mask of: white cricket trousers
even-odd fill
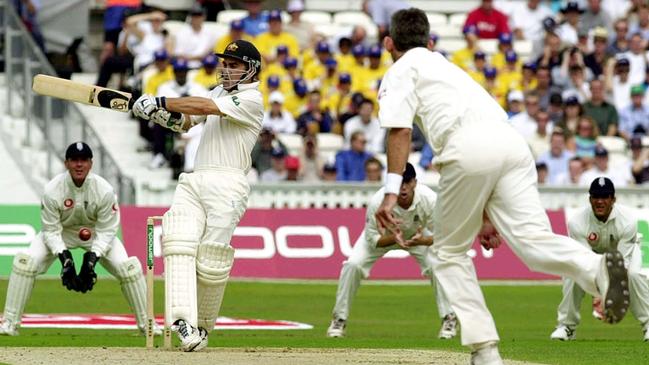
[[[396,249],[401,249],[396,245],[385,247],[372,247],[362,238],[353,248],[351,255],[343,264],[340,275],[336,298],[335,306],[333,312],[333,317],[347,320],[353,299],[360,285],[362,279],[367,278],[374,263],[390,251]],[[436,297],[438,312],[441,319],[452,312],[448,300],[432,275],[432,258],[428,246],[414,246],[407,250],[419,265],[423,276],[430,278],[432,285],[436,292]]]
[[[628,272],[630,295],[630,309],[634,316],[642,325],[644,330],[649,328],[649,280],[644,275],[640,273],[642,260],[642,256],[639,244],[620,243],[618,249],[624,256]],[[564,278],[563,283],[563,298],[558,308],[558,323],[572,328],[576,327],[580,322],[580,307],[585,294],[584,290],[580,287],[571,278]]]
[[[580,286],[590,293],[597,294],[595,279],[604,258],[569,238],[553,233],[547,216],[539,197],[535,164],[528,146],[522,137],[510,126],[504,122],[496,123],[486,123],[476,118],[465,118],[462,125],[449,135],[447,144],[439,156],[440,175],[438,198],[434,214],[437,223],[434,230],[433,261],[433,270],[462,326],[462,344],[468,346],[499,340],[494,321],[487,307],[479,285],[472,260],[467,253],[481,227],[483,214],[485,210],[497,229],[506,239],[511,249],[531,270],[573,278]]]

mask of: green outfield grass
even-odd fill
[[[439,325],[431,287],[424,285],[365,285],[361,287],[354,303],[348,325],[347,337],[343,339],[328,339],[325,335],[335,297],[336,286],[332,284],[307,284],[232,282],[228,285],[221,315],[243,318],[283,319],[309,323],[315,327],[311,330],[277,331],[251,331],[233,330],[214,332],[210,339],[210,346],[227,347],[319,347],[442,349],[466,352],[457,339],[445,341],[436,338]],[[640,324],[630,315],[622,323],[614,326],[601,323],[591,317],[589,299],[585,299],[582,312],[583,322],[577,331],[578,340],[566,343],[549,341],[549,336],[555,324],[556,308],[561,296],[560,286],[496,286],[483,287],[489,307],[494,315],[501,337],[501,353],[506,358],[552,364],[649,364],[649,344],[643,342]],[[115,280],[100,280],[93,291],[87,294],[68,293],[56,280],[37,280],[32,297],[26,309],[26,313],[127,313],[128,307]],[[135,335],[135,331],[112,330],[42,329],[21,329],[21,336],[0,338],[0,346],[144,346],[144,338]],[[162,282],[156,282],[157,312],[161,314]],[[0,280],[0,297],[5,298],[7,280]]]

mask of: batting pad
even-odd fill
[[[147,322],[146,303],[146,285],[139,260],[135,257],[131,257],[116,267],[118,278],[120,282],[122,292],[127,300],[132,311],[135,315],[138,327],[144,329]]]
[[[204,242],[199,245],[196,260],[197,284],[198,316],[198,326],[203,328],[209,332],[214,328],[215,321],[219,313],[229,275],[234,259],[234,249],[230,246],[226,244],[215,242]]]
[[[196,265],[195,258],[199,232],[198,219],[192,215],[190,211],[179,208],[173,208],[163,215],[163,226],[162,247],[165,269],[165,324],[169,326],[179,319],[183,319],[193,326],[196,326],[197,320],[196,293]]]
[[[7,293],[4,314],[4,320],[9,322],[16,326],[20,324],[22,314],[25,306],[31,294],[36,276],[38,272],[38,268],[36,263],[29,254],[19,253],[14,257],[12,271],[10,278]]]

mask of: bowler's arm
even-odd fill
[[[412,130],[411,128],[391,128],[388,133],[387,140],[387,155],[388,173],[392,173],[402,175],[406,165],[410,151],[411,136]]]

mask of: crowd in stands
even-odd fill
[[[243,0],[247,16],[230,22],[228,34],[218,38],[205,27],[206,8],[198,6],[189,10],[186,24],[172,35],[165,30],[166,13],[155,10],[131,13],[140,7],[140,0],[112,2],[121,4],[106,10],[112,27],[107,32],[97,84],[105,86],[116,73],[122,86],[128,86],[126,73],[131,70],[134,89],[160,96],[205,95],[218,81],[218,60],[212,53],[222,51],[232,40],[245,39],[254,43],[262,54],[263,64],[259,80],[265,103],[264,128],[252,155],[251,181],[276,182],[285,180],[316,181],[380,181],[385,173],[384,131],[378,121],[377,89],[392,60],[379,41],[389,29],[389,14],[408,6],[408,1],[363,1],[363,10],[376,21],[378,39],[369,39],[367,29],[359,25],[352,27],[349,33],[327,38],[299,18],[305,6],[303,0],[289,0],[286,9],[263,10],[264,1]],[[477,9],[469,11],[462,29],[465,47],[450,53],[438,47],[440,38],[431,26],[430,51],[441,53],[481,84],[508,113],[510,123],[528,142],[536,160],[540,185],[587,185],[594,176],[607,175],[619,186],[649,183],[649,154],[646,143],[649,130],[649,52],[649,3],[645,0],[610,0],[556,1],[520,0],[500,12],[499,1],[483,0]],[[152,168],[172,163],[178,171],[192,171],[192,153],[200,137],[200,125],[181,136],[141,121],[141,134],[150,144],[153,153]],[[434,155],[419,129],[414,127],[412,148],[418,159],[419,173],[435,176]],[[340,136],[340,150],[322,152],[318,145],[322,135]],[[521,39],[532,43],[531,54],[518,55],[512,46]],[[489,53],[479,47],[484,39],[497,39],[497,52]],[[185,146],[184,164],[177,161],[178,145]],[[283,19],[282,10],[289,14],[290,22]],[[299,146],[293,143],[299,135]]]

